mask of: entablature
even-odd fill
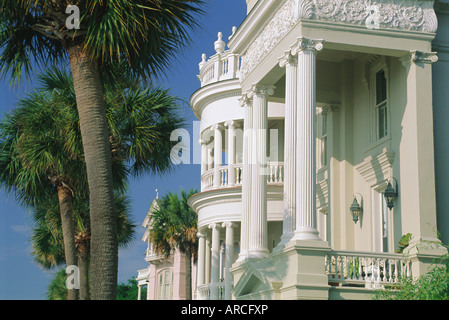
[[[232,51],[242,57],[240,75],[243,91],[248,90],[252,84],[264,82],[267,73],[275,70],[279,59],[299,37],[303,36],[312,39],[324,39],[326,50],[349,52],[356,52],[386,55],[399,57],[408,52],[415,50],[427,52],[431,50],[431,41],[434,39],[438,24],[433,0],[384,0],[380,1],[368,0],[294,0],[272,1],[263,0],[258,2],[237,31],[233,35],[228,44]]]

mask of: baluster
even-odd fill
[[[395,281],[393,282],[398,282],[398,268],[397,263],[398,265],[398,260],[394,260],[394,279]]]
[[[356,257],[352,257],[353,263],[353,274],[352,279],[356,280],[357,278],[357,267],[356,263],[357,261]]]
[[[376,259],[377,263],[377,277],[376,281],[379,282],[381,281],[380,269],[381,259],[379,258]]]
[[[365,257],[363,257],[363,273],[364,271],[363,280],[365,280],[366,282],[367,276],[367,258]]]
[[[410,261],[406,261],[407,267],[407,277],[411,277],[411,265]]]
[[[392,282],[393,274],[391,270],[391,259],[388,259],[388,282]]]
[[[382,259],[382,263],[383,269],[382,271],[383,275],[382,281],[385,282],[387,281],[387,261],[386,259]]]
[[[338,256],[334,255],[336,256],[333,256],[334,264],[334,273],[335,271],[334,279],[338,279],[339,278],[338,273]]]
[[[340,256],[340,278],[342,279],[346,278],[344,276],[344,263],[343,256]]]
[[[362,280],[362,258],[358,258],[359,264],[359,276],[357,278],[358,280]]]

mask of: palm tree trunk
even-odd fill
[[[86,234],[80,234],[77,244],[78,254],[78,262],[80,277],[80,300],[90,300],[89,283],[89,238],[84,235]]]
[[[192,261],[192,254],[191,250],[187,250],[186,255],[185,253],[186,261],[186,300],[192,300],[192,269],[191,265]]]
[[[77,266],[77,257],[75,243],[75,236],[73,216],[73,202],[71,190],[69,188],[62,186],[58,186],[57,191],[59,201],[61,220],[63,234],[64,248],[64,252],[65,256],[66,266]],[[68,288],[68,300],[77,300],[78,296],[78,289],[71,287],[73,288]]]
[[[114,203],[112,183],[111,152],[110,148],[108,127],[105,113],[101,80],[97,63],[92,61],[80,43],[70,43],[67,47],[73,78],[82,139],[88,179],[90,206],[91,238],[91,296],[93,300],[111,300],[116,299],[118,259],[118,252],[116,226],[116,221],[114,211]]]

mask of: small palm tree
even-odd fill
[[[116,291],[118,258],[113,201],[113,188],[109,132],[104,103],[104,96],[101,72],[122,61],[126,62],[129,72],[149,78],[167,67],[171,59],[177,56],[180,50],[189,39],[189,30],[197,26],[195,15],[201,12],[199,5],[203,4],[203,0],[118,0],[108,1],[82,0],[76,1],[80,14],[79,28],[69,29],[66,23],[68,1],[28,0],[2,0],[0,4],[0,70],[3,75],[11,75],[12,82],[17,82],[26,74],[30,75],[33,61],[41,66],[57,62],[69,60],[73,77],[90,195],[90,211],[92,227],[93,260],[92,265],[93,298],[98,299],[115,299]]]
[[[187,299],[191,299],[192,282],[191,279],[191,269],[192,261],[195,262],[197,258],[198,245],[197,236],[197,216],[194,210],[187,203],[189,197],[196,193],[196,190],[191,190],[187,192],[181,189],[180,194],[172,193],[165,194],[158,203],[158,207],[153,214],[152,219],[152,227],[150,239],[154,249],[158,254],[170,255],[174,249],[178,249],[181,253],[185,254],[186,260],[186,273],[187,277],[186,282],[186,295]]]
[[[30,239],[33,248],[32,252],[35,262],[45,269],[51,269],[64,264],[64,244],[62,234],[62,225],[59,213],[59,204],[55,197],[53,200],[42,202],[33,210],[33,216],[35,221],[35,225]],[[75,240],[78,260],[80,288],[80,300],[85,300],[89,299],[89,271],[90,249],[90,232],[89,209],[88,201],[82,199],[76,198],[73,205],[74,209],[73,213],[75,224]],[[126,248],[135,238],[135,225],[130,218],[131,207],[129,198],[125,195],[121,194],[116,194],[115,199],[116,213],[119,247]]]

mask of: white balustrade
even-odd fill
[[[197,300],[210,300],[211,296],[210,297],[211,289],[213,288],[217,288],[218,292],[218,299],[216,300],[225,300],[225,283],[223,282],[218,282],[216,283],[210,283],[202,285],[197,287],[197,290],[195,294]],[[231,291],[232,289],[233,285],[233,281],[231,284]]]
[[[243,171],[242,164],[233,164],[233,172],[235,176],[235,184],[231,186],[229,183],[229,167],[226,165],[220,167],[219,169],[220,175],[219,188],[237,186],[241,186],[243,181]],[[284,162],[269,162],[267,165],[267,184],[274,184],[283,183],[284,179]],[[203,173],[201,178],[202,188],[202,192],[214,188],[214,169],[212,168]]]
[[[325,269],[330,283],[337,283],[349,285],[354,284],[364,285],[367,289],[378,289],[387,284],[399,283],[404,278],[408,278],[412,276],[411,271],[411,262],[404,258],[403,254],[379,253],[344,251],[334,251],[326,256],[326,264]]]
[[[230,50],[222,51],[224,48],[224,42],[220,47],[223,49],[217,51],[217,53],[212,56],[206,61],[204,54],[203,59],[199,65],[200,67],[200,71],[198,77],[201,82],[201,87],[211,83],[231,79],[239,79],[240,60],[241,61],[238,55],[231,52]],[[221,32],[219,35],[219,40],[221,40]]]

